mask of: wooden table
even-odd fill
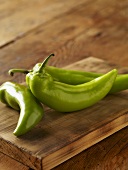
[[[30,69],[35,63],[40,62],[48,55],[55,52],[56,58],[52,59],[49,63],[55,66],[64,67],[69,64],[71,64],[87,57],[92,56],[102,59],[110,63],[123,67],[123,71],[127,70],[128,62],[128,0],[119,1],[121,0],[83,0],[79,1],[75,0],[64,1],[38,0],[39,1],[34,0],[28,1],[23,0],[16,1],[18,0],[10,1],[5,0],[1,1],[0,10],[0,72],[1,70],[0,79],[0,84],[8,80],[15,81],[20,83],[24,81],[24,75],[18,74],[11,78],[7,73],[10,68],[25,68]],[[69,169],[72,170],[76,169],[97,170],[128,170],[128,128],[126,127],[114,134],[89,148],[63,163],[54,168],[54,170],[65,170]],[[28,170],[30,168],[0,152],[0,169],[5,170]]]

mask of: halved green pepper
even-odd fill
[[[20,110],[20,114],[19,118],[18,123],[13,133],[14,135],[19,136],[24,134],[33,128],[41,119],[44,113],[43,107],[41,104],[31,92],[29,88],[26,87],[26,86],[11,82],[4,82],[0,87],[0,101],[11,107],[16,110]]]

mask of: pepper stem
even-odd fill
[[[54,54],[50,54],[42,63],[38,71],[40,73],[47,63],[49,59],[53,56],[54,56]]]
[[[9,75],[13,76],[14,74],[14,73],[18,72],[26,74],[27,74],[31,71],[24,69],[11,69],[8,71]]]

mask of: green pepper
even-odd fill
[[[78,85],[71,85],[56,81],[52,78],[52,76],[45,71],[45,66],[48,60],[52,55],[50,55],[41,65],[36,71],[30,71],[26,76],[26,81],[31,91],[36,98],[43,103],[51,108],[61,112],[70,112],[80,110],[88,107],[91,106],[96,103],[102,99],[107,95],[111,88],[114,82],[117,75],[117,70],[115,69],[89,82]],[[13,73],[12,70],[11,73]]]
[[[44,71],[45,68],[45,72],[46,72],[52,76],[54,80],[64,83],[72,85],[76,85],[88,82],[98,77],[103,75],[102,73],[90,72],[75,70],[70,70],[56,67],[52,66],[45,66],[44,70],[43,68],[42,71],[42,75]],[[108,92],[111,94],[122,91],[128,89],[128,74],[118,74],[114,83],[110,91]],[[38,70],[42,64],[43,63],[37,63],[33,68],[32,70],[20,69],[13,69],[9,70],[9,73],[12,74],[15,72],[21,72],[25,74],[29,73],[30,72],[34,72],[38,71]]]
[[[71,70],[59,68],[51,66],[46,66],[45,69],[45,71],[49,74],[57,81],[59,81],[67,84],[76,85],[91,81],[92,80],[98,77],[103,75],[102,73],[90,72],[81,71],[75,70]],[[127,90],[128,88],[128,74],[118,74],[114,83],[110,91],[109,90],[109,94],[111,94],[125,90]],[[39,64],[36,64],[34,68],[33,69],[33,70],[37,70],[37,68],[41,66],[41,63],[37,63]]]
[[[44,113],[44,112],[43,108],[41,104],[35,97],[31,92],[29,88],[26,87],[26,86],[11,82],[4,82],[0,87],[0,101],[11,107],[16,110],[20,111],[20,114],[18,122],[16,127],[13,133],[14,135],[19,136],[24,134],[33,128],[41,119]]]

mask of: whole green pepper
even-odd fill
[[[14,135],[19,136],[24,134],[34,127],[41,119],[44,113],[44,111],[42,106],[40,103],[31,92],[29,88],[26,87],[26,86],[11,82],[4,82],[0,87],[0,101],[11,107],[16,110],[20,110],[20,114],[19,118],[18,123],[13,133]]]
[[[80,110],[88,107],[91,106],[96,103],[108,94],[114,82],[117,75],[117,70],[115,69],[104,75],[89,82],[78,85],[69,85],[61,82],[55,81],[47,72],[46,73],[44,68],[48,60],[52,55],[51,55],[43,62],[38,70],[29,72],[26,76],[26,81],[31,91],[36,98],[43,103],[49,107],[61,112],[70,112]]]
[[[103,75],[102,73],[90,72],[81,71],[75,70],[71,70],[59,68],[51,66],[46,66],[45,69],[45,71],[49,74],[57,81],[59,81],[67,84],[76,85],[91,81],[92,80],[98,77]],[[109,90],[109,94],[111,94],[125,90],[127,90],[128,88],[128,74],[118,74],[114,83],[110,91]],[[33,67],[33,71],[35,68],[35,70],[42,65],[40,64],[42,63],[37,63],[39,64],[36,64],[34,68]]]
[[[64,83],[72,85],[76,85],[88,82],[98,77],[103,75],[102,73],[90,72],[75,70],[70,70],[56,67],[52,66],[45,66],[44,70],[43,68],[42,71],[42,75],[44,71],[45,68],[45,72],[46,72],[51,75],[54,80]],[[122,91],[128,89],[128,74],[118,74],[114,83],[110,91],[108,92],[111,94]],[[12,74],[15,72],[21,72],[25,74],[29,73],[30,72],[34,72],[38,71],[42,64],[43,63],[37,63],[33,68],[32,70],[20,69],[13,69],[9,70],[9,73]],[[50,54],[53,55],[55,54]]]
[[[105,97],[110,90],[114,82],[117,75],[117,70],[115,70],[115,69],[110,72],[106,74],[87,83],[85,83],[78,85],[70,85],[60,82],[52,80],[54,79],[50,75],[44,72],[43,75],[41,70],[44,68],[46,63],[49,58],[47,58],[41,66],[38,71],[28,73],[26,77],[27,81],[28,84],[34,96],[39,100],[48,106],[58,111],[65,112],[70,112],[80,110],[88,107],[91,106],[96,103],[104,97]]]

